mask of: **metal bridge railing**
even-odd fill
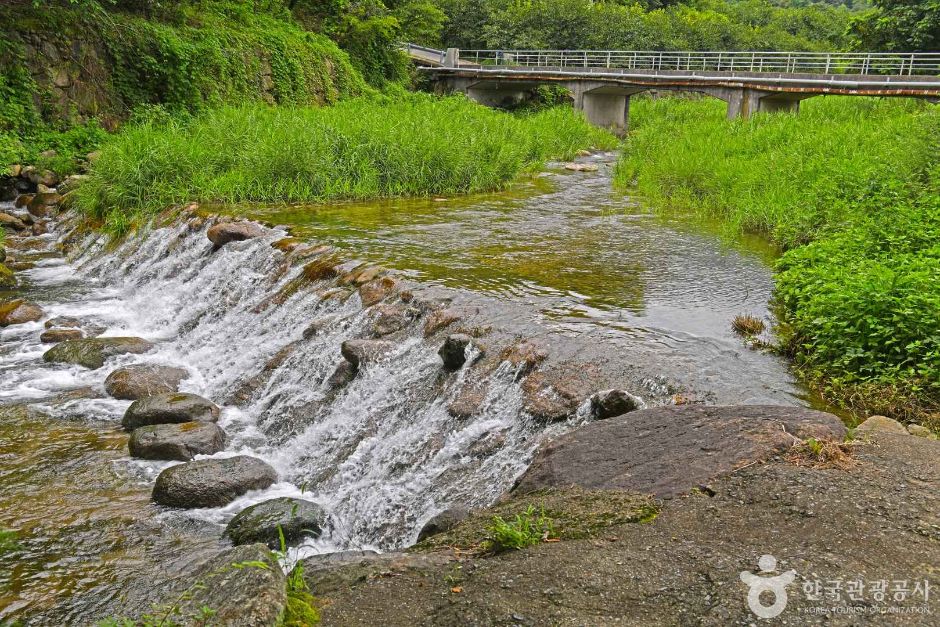
[[[940,75],[940,52],[916,53],[843,53],[738,51],[726,52],[705,51],[695,52],[645,51],[538,50],[459,50],[460,64],[470,63],[487,66],[594,68],[690,71],[745,72],[875,75]]]

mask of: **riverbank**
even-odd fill
[[[717,103],[705,101],[641,101],[631,117],[635,125],[618,170],[618,181],[623,189],[635,189],[657,209],[693,212],[725,222],[729,231],[763,234],[787,251],[777,265],[775,297],[780,350],[792,358],[798,374],[827,400],[862,415],[881,412],[908,421],[925,421],[936,427],[940,409],[940,321],[934,313],[940,305],[940,257],[935,244],[940,228],[940,113],[929,104],[906,101],[827,98],[805,100],[798,116],[758,116],[750,120],[726,122]]]

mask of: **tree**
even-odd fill
[[[940,50],[940,0],[874,0],[875,8],[853,20],[851,26],[851,31],[855,39],[855,47],[872,51],[900,51],[907,52]]]

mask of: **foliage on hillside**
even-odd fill
[[[346,55],[327,37],[302,30],[278,0],[208,1],[196,3],[120,2],[104,10],[100,3],[87,0],[74,7],[63,1],[36,9],[28,2],[0,8],[0,158],[0,165],[17,161],[35,161],[46,148],[67,149],[54,131],[68,130],[95,117],[108,127],[142,109],[157,106],[173,111],[195,111],[232,102],[259,101],[286,104],[326,104],[365,92],[366,86]],[[76,133],[84,138],[101,139],[93,127]],[[84,151],[95,142],[78,142]]]
[[[617,174],[620,185],[633,185],[655,208],[690,210],[725,221],[732,230],[765,234],[788,250],[779,263],[776,285],[780,339],[802,375],[827,397],[859,411],[885,413],[907,419],[940,412],[940,226],[940,112],[921,102],[831,97],[804,101],[799,115],[758,115],[749,120],[725,121],[723,103],[711,101],[638,101],[632,109],[634,128]]]
[[[441,34],[442,44],[464,48],[529,48],[651,50],[801,50],[841,49],[847,45],[845,33],[850,13],[846,8],[821,5],[802,7],[780,7],[763,0],[691,0],[687,2],[648,0],[629,2],[618,0],[527,0],[523,2],[500,0],[436,0],[449,19]]]
[[[514,116],[485,108],[460,97],[441,99],[416,95],[408,97],[350,100],[327,108],[248,106],[216,109],[194,118],[157,120],[126,128],[104,146],[90,173],[91,177],[78,191],[78,206],[95,218],[105,220],[110,230],[123,231],[136,219],[189,200],[214,201],[316,202],[333,199],[465,193],[499,188],[548,157],[567,157],[593,144],[611,148],[616,142],[612,136],[593,127],[569,109],[551,110],[529,116]]]

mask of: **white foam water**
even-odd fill
[[[214,249],[202,230],[181,224],[153,230],[105,252],[101,241],[90,239],[81,246],[83,253],[67,263],[52,258],[23,273],[48,317],[73,316],[107,327],[106,336],[141,336],[158,344],[149,354],[114,357],[100,370],[43,363],[41,356],[48,346],[39,343],[40,322],[2,329],[0,401],[32,401],[86,386],[101,391],[104,378],[114,368],[131,363],[154,363],[183,366],[191,373],[180,388],[223,404],[220,424],[229,435],[226,451],[217,455],[249,454],[273,464],[281,480],[269,489],[250,493],[223,508],[165,513],[167,517],[187,516],[222,525],[243,507],[277,496],[301,496],[322,504],[331,516],[330,533],[300,549],[304,553],[359,548],[388,549],[413,543],[422,522],[449,505],[485,506],[507,489],[522,470],[545,429],[526,419],[516,375],[504,366],[496,371],[481,411],[469,418],[453,418],[446,409],[459,387],[463,372],[442,382],[436,348],[417,336],[397,344],[391,356],[362,368],[354,380],[337,394],[325,383],[341,360],[339,349],[343,339],[366,336],[367,317],[357,293],[345,300],[322,297],[323,284],[306,286],[275,306],[267,300],[294,279],[301,268],[285,268],[284,255],[269,245],[284,234],[273,230],[264,237]],[[55,415],[118,422],[129,403],[112,399],[103,397],[38,404]],[[258,373],[279,350],[294,342],[294,348],[247,401],[238,407],[223,405],[245,379]],[[148,483],[169,464],[126,459],[125,471]],[[301,341],[303,330],[315,319],[329,320],[313,338]],[[479,442],[496,442],[481,452]]]

